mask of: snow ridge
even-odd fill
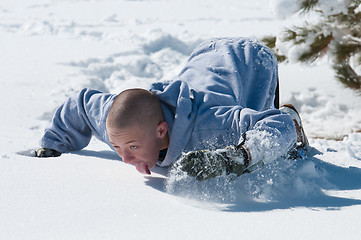
[[[149,84],[157,81],[168,80],[177,75],[183,63],[195,46],[199,44],[200,40],[193,42],[186,42],[161,31],[156,31],[153,37],[135,45],[128,51],[116,53],[104,58],[91,58],[78,61],[73,61],[62,64],[73,67],[78,70],[70,77],[71,81],[64,79],[64,82],[69,82],[72,84],[67,88],[78,89],[85,87],[90,87],[107,92],[118,93],[126,88],[137,87],[147,87]]]

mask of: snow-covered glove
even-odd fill
[[[243,146],[239,145],[240,146],[229,146],[223,149],[211,150],[204,150],[192,151],[187,153],[183,155],[179,162],[181,170],[185,172],[190,176],[195,177],[199,181],[210,179],[224,174],[229,175],[239,176],[249,171],[247,169],[250,160],[247,152]]]
[[[40,158],[49,157],[58,157],[62,154],[61,153],[53,149],[45,148],[41,148],[35,151],[36,158],[37,157],[42,157]]]

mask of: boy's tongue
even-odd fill
[[[134,164],[136,168],[140,173],[150,175],[151,173],[149,169],[148,164],[142,162]]]

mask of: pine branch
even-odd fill
[[[331,16],[329,12],[323,12],[319,6],[320,0],[301,0],[299,14],[306,13],[311,11],[318,12],[321,18],[319,22],[315,23],[309,23],[305,22],[302,26],[294,26],[283,31],[279,37],[282,42],[290,42],[290,45],[302,45],[299,50],[306,49],[299,57],[298,61],[307,62],[313,62],[328,52],[333,57],[330,59],[334,60],[333,67],[339,80],[349,88],[356,89],[361,92],[361,76],[354,70],[361,68],[361,12],[359,9],[361,0],[350,0],[343,2],[347,8],[347,12],[341,11],[336,11]],[[264,41],[271,49],[280,60],[276,43],[276,37],[266,37]],[[352,60],[352,66],[349,64]],[[288,56],[280,56],[285,58]]]
[[[336,72],[336,76],[339,80],[342,83],[347,87],[352,89],[361,91],[361,76],[357,75],[357,74],[348,63],[339,63],[341,64],[336,64],[332,67],[334,68]]]
[[[299,58],[299,59],[301,62],[305,62],[309,61],[313,62],[325,54],[328,48],[328,46],[333,39],[333,36],[331,35],[325,36],[322,34],[321,34],[315,38],[313,42],[310,46],[310,51],[303,53]]]
[[[290,41],[297,45],[303,44],[309,42],[310,36],[316,35],[312,41],[310,45],[310,50],[304,53],[299,57],[299,61],[306,62],[308,61],[313,62],[318,58],[326,53],[328,49],[328,46],[333,39],[332,34],[326,36],[322,33],[324,28],[328,26],[323,23],[319,23],[311,25],[307,25],[307,21],[304,26],[299,27],[294,25],[293,29],[287,29],[284,31],[282,41]]]
[[[361,34],[360,30],[361,22],[361,11],[357,12],[356,13],[356,8],[361,4],[359,0],[359,3],[354,5],[350,5],[348,8],[348,10],[347,14],[341,13],[333,15],[327,17],[327,21],[332,22],[336,22],[339,24],[345,24],[349,29],[354,28],[358,29],[358,35],[360,35]]]
[[[276,36],[266,36],[262,38],[261,41],[267,46],[272,49],[276,47]]]
[[[278,62],[282,62],[287,60],[287,57],[283,55],[281,55],[276,47],[276,40],[277,40],[276,36],[266,36],[260,40],[263,42],[267,47],[269,47],[276,57]]]
[[[361,52],[361,42],[345,42],[341,43],[337,43],[335,47],[334,54],[336,55],[336,59],[338,63],[341,63],[348,60],[351,56]]]
[[[295,44],[298,45],[306,42],[306,39],[310,31],[310,30],[305,27],[303,27],[293,26],[291,30],[291,28],[286,28],[283,32],[282,42],[283,41],[291,41]]]
[[[305,0],[301,2],[301,13],[305,13],[310,11],[314,9],[317,5],[318,4],[318,0]]]

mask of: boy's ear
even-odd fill
[[[160,138],[164,138],[167,135],[168,127],[167,123],[165,121],[161,121],[163,122],[160,122],[157,129],[158,129],[158,135]]]

